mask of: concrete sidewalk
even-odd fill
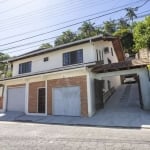
[[[85,117],[75,117],[57,116],[29,116],[21,114],[13,114],[13,112],[10,116],[10,112],[2,115],[1,113],[0,116],[0,121],[9,121],[30,122],[46,124],[58,124],[73,125],[92,126],[96,126],[115,127],[136,128],[150,128],[150,112],[142,111],[139,113],[125,112],[121,113],[117,112],[107,113],[101,113],[100,111],[92,117],[91,118]]]
[[[0,121],[13,121],[30,122],[48,124],[58,124],[73,125],[94,126],[116,127],[137,128],[150,128],[150,111],[145,111],[141,109],[140,110],[138,91],[137,86],[138,85],[135,84],[131,85],[123,85],[114,93],[106,104],[104,109],[101,110],[97,112],[94,116],[89,118],[87,117],[82,117],[52,116],[30,116],[25,115],[22,113],[9,112],[0,114]]]

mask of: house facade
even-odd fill
[[[53,48],[33,51],[17,57],[8,60],[8,62],[12,67],[12,74],[13,74],[11,78],[5,78],[0,81],[0,87],[1,91],[0,100],[0,110],[5,112],[6,111],[19,111],[23,112],[27,114],[50,115],[77,116],[92,116],[96,111],[97,107],[95,91],[95,74],[91,72],[91,67],[96,64],[106,64],[118,62],[124,60],[124,56],[122,48],[119,39],[114,37],[104,37],[98,36],[70,43],[59,46]],[[120,77],[108,77],[103,80],[103,90],[105,94],[107,92],[113,88],[117,88],[120,84]]]

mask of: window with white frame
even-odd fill
[[[30,61],[28,62],[27,62],[19,64],[19,74],[27,73],[31,72],[31,68],[32,62]]]

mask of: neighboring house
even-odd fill
[[[142,48],[144,49],[140,49],[138,53],[136,54],[136,58],[142,60],[146,62],[150,62],[150,49],[146,48]]]
[[[6,78],[0,81],[1,89],[0,105],[1,111],[19,111],[24,112],[27,114],[56,115],[77,116],[92,116],[96,111],[96,105],[94,83],[95,75],[91,71],[91,67],[96,64],[105,64],[117,62],[124,60],[124,56],[120,41],[118,38],[112,37],[104,37],[98,36],[96,37],[88,38],[59,46],[52,48],[40,50],[33,51],[17,57],[8,60],[12,67],[13,76],[10,78]],[[104,87],[103,91],[106,92],[112,88],[116,88],[120,83],[120,77],[110,77],[105,79],[104,83]]]

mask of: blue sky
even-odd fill
[[[82,25],[80,24],[76,25],[62,29],[61,28],[96,17],[118,10],[124,8],[141,6],[146,0],[123,0],[125,1],[117,0],[71,0],[73,1],[67,0],[24,0],[0,0],[0,15],[1,13],[0,22],[0,31],[1,35],[0,40],[0,51],[8,54],[12,56],[16,56],[33,50],[39,47],[41,43],[45,43],[49,42],[49,43],[53,44],[54,38],[59,35],[64,31],[69,29],[73,31],[77,31],[78,27]],[[105,21],[112,19],[118,19],[125,16],[126,12],[125,10],[92,20],[91,22],[95,22],[99,26]],[[142,7],[136,12],[138,16],[145,14],[150,14],[150,0]],[[53,31],[47,34],[32,38],[30,38],[28,38],[42,33]],[[44,39],[52,38],[51,39],[43,41]],[[30,39],[18,41],[26,38]],[[31,44],[27,44],[33,42],[37,43]],[[143,19],[142,17],[136,21]],[[37,41],[43,40],[42,42],[38,42]],[[88,15],[90,17],[84,17]],[[60,29],[54,32],[56,29]]]

